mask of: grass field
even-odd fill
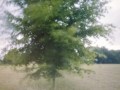
[[[120,64],[103,64],[105,65],[101,65],[85,66],[85,68],[93,69],[91,70],[95,71],[95,74],[91,73],[92,74],[84,74],[84,77],[82,78],[77,75],[67,73],[63,72],[63,77],[61,78],[57,78],[56,80],[56,84],[57,90],[120,90]],[[51,85],[53,84],[49,81],[48,83],[45,79],[41,78],[40,80],[27,80],[29,79],[23,80],[23,78],[25,75],[25,73],[21,72],[16,72],[9,66],[0,66],[0,90],[51,90]]]

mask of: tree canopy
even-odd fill
[[[41,73],[44,77],[54,77],[58,75],[58,70],[67,70],[81,74],[83,69],[79,68],[81,64],[88,64],[93,63],[94,58],[95,60],[95,55],[90,46],[91,41],[88,39],[91,37],[97,38],[101,36],[101,37],[105,37],[109,35],[109,31],[111,31],[111,25],[108,24],[104,25],[103,24],[99,22],[99,18],[101,18],[107,11],[106,7],[105,5],[109,2],[106,0],[9,0],[7,3],[10,5],[14,5],[14,8],[18,8],[13,12],[6,11],[8,25],[12,27],[11,40],[12,40],[11,49],[17,50],[14,53],[15,56],[16,52],[17,52],[16,62],[15,60],[15,65],[26,65],[33,64],[34,67],[35,65],[35,72],[31,75],[35,75],[40,76]]]

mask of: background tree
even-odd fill
[[[102,63],[106,63],[107,61],[106,62],[107,58],[106,54],[108,51],[109,50],[103,47],[101,48],[96,47],[98,48],[95,48],[96,56],[96,61],[94,62],[101,64]]]
[[[95,51],[97,53],[96,58],[97,59],[96,63],[97,63],[100,64],[98,63],[107,64],[119,64],[120,62],[120,58],[119,60],[120,56],[120,50],[108,50],[107,48],[103,47],[101,48],[96,48]],[[101,55],[103,56],[100,56]]]
[[[13,7],[18,9],[13,12],[6,11],[8,25],[12,27],[11,40],[12,40],[11,49],[17,48],[16,49],[19,54],[16,60],[17,63],[14,65],[23,65],[28,66],[29,64],[33,64],[32,71],[34,66],[35,71],[31,73],[31,76],[40,77],[41,75],[46,78],[53,78],[53,86],[55,89],[55,77],[59,76],[60,75],[59,70],[66,70],[80,74],[85,70],[81,68],[80,67],[81,64],[88,64],[93,63],[94,58],[95,60],[95,55],[90,46],[91,40],[90,42],[89,37],[106,37],[111,29],[111,25],[104,25],[97,20],[107,11],[107,10],[105,6],[108,2],[107,0],[10,0],[7,2],[9,5],[13,5],[15,6]]]
[[[21,58],[19,58],[20,56],[20,54],[17,49],[13,49],[11,50],[6,54],[4,56],[3,61],[2,59],[3,63],[4,64],[17,65],[15,64],[19,63],[20,59],[19,61],[16,60]]]

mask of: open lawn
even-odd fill
[[[96,74],[90,73],[92,74],[84,74],[84,77],[82,78],[77,75],[72,74],[64,72],[63,73],[63,77],[55,79],[57,80],[56,83],[57,90],[120,90],[120,64],[110,64],[96,65],[98,64],[91,66],[85,66],[83,67],[91,69],[96,72],[94,73]],[[48,82],[44,79],[42,78],[39,80],[29,80],[27,79],[23,80],[23,78],[25,75],[25,73],[23,72],[15,72],[12,68],[11,70],[11,66],[0,66],[0,90],[51,90],[51,88],[52,82]]]

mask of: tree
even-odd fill
[[[2,60],[4,64],[17,65],[15,64],[21,63],[19,61],[21,60],[17,61],[17,59],[21,59],[17,57],[20,57],[20,54],[17,49],[13,49],[11,50],[6,54],[4,56],[3,60]]]
[[[109,50],[104,47],[100,48],[96,47],[98,48],[95,48],[96,55],[96,59],[97,59],[96,63],[101,64],[102,62],[102,64],[107,62],[107,58],[106,54],[108,51]]]
[[[96,59],[97,59],[96,63],[109,64],[119,64],[120,62],[119,57],[120,59],[120,50],[109,50],[104,47],[100,48],[95,48],[96,55]]]
[[[111,29],[111,25],[104,25],[99,22],[98,18],[100,18],[107,10],[105,6],[108,2],[107,0],[10,0],[6,3],[8,3],[15,6],[13,7],[18,9],[13,13],[13,12],[6,11],[8,25],[12,27],[11,40],[12,40],[11,49],[17,48],[16,49],[19,54],[16,62],[19,62],[18,63],[14,65],[23,65],[27,66],[30,64],[34,65],[35,71],[31,75],[36,77],[40,77],[41,75],[46,78],[50,77],[53,78],[53,86],[55,89],[55,78],[60,75],[59,70],[66,70],[80,74],[82,73],[84,69],[81,69],[80,65],[85,63],[86,64],[94,63],[93,62],[95,55],[90,46],[91,41],[88,39],[91,37],[106,37]]]

